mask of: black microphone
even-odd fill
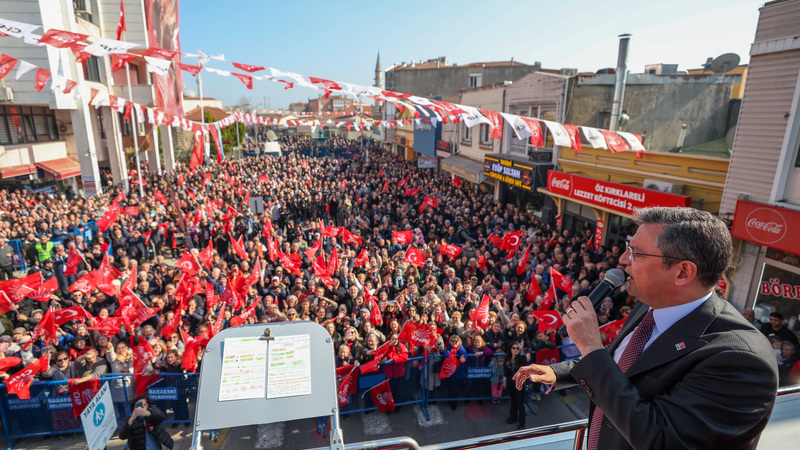
[[[625,274],[619,269],[612,269],[607,271],[603,280],[596,286],[594,290],[589,293],[588,297],[592,303],[593,308],[596,310],[607,296],[615,289],[621,286],[625,281]],[[563,325],[559,330],[559,334],[563,337],[568,337],[568,333],[565,325]]]

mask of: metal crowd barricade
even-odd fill
[[[68,380],[36,382],[30,385],[30,399],[9,398],[6,384],[0,385],[0,415],[6,439],[9,443],[9,450],[19,439],[40,436],[48,436],[71,433],[78,433],[83,431],[80,418],[75,418],[69,393]],[[101,382],[108,382],[117,416],[118,425],[130,414],[129,403],[129,377],[123,375],[103,377]]]
[[[62,244],[71,236],[75,236],[79,235],[83,236],[85,242],[89,243],[100,233],[95,221],[90,221],[90,222],[71,232],[52,238],[52,242],[56,245]],[[23,273],[27,271],[30,266],[22,252],[22,240],[18,239],[6,241],[15,249],[15,254],[13,257],[13,268]]]
[[[378,371],[366,374],[359,374],[356,394],[349,396],[349,404],[340,408],[340,415],[377,410],[368,392],[371,388],[388,379],[395,405],[400,406],[424,403],[424,399],[421,381],[423,379],[424,363],[424,357],[414,357],[401,364],[389,363],[381,364]]]

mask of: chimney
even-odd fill
[[[619,36],[620,39],[614,91],[614,96],[611,113],[610,124],[610,131],[618,131],[623,104],[625,87],[627,79],[627,71],[628,49],[631,34],[623,34]]]

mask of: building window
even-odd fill
[[[610,128],[611,110],[602,110],[598,112],[597,128],[604,129],[606,130]]]
[[[480,145],[488,146],[492,146],[492,139],[490,138],[491,128],[486,124],[480,124]]]
[[[132,136],[132,124],[130,119],[125,119],[123,113],[117,113],[121,131],[121,135],[125,137]]]
[[[469,87],[472,88],[478,87],[482,86],[482,74],[470,74],[469,77]]]
[[[509,153],[517,154],[528,157],[532,160],[540,162],[552,161],[553,139],[544,123],[540,123],[544,143],[543,147],[533,147],[530,142],[530,139],[517,139],[514,130],[509,129],[506,133],[508,137],[507,146]],[[546,104],[542,105],[522,105],[513,107],[509,109],[510,113],[520,116],[553,121],[557,121],[557,105],[553,104]]]
[[[0,106],[0,144],[5,145],[54,141],[59,139],[54,112],[48,108],[42,107],[14,106]]]
[[[82,64],[84,73],[84,78],[86,81],[101,82],[98,57],[91,56]]]
[[[90,0],[73,0],[73,3],[75,16],[91,23],[93,23],[93,8],[93,2]]]
[[[470,127],[467,126],[466,123],[462,123],[462,141],[469,142],[471,142],[471,131]]]

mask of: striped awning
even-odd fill
[[[0,177],[4,178],[10,178],[25,175],[31,174],[36,172],[36,167],[32,164],[24,164],[20,165],[4,167],[0,167]]]
[[[40,162],[36,162],[35,166],[55,176],[57,180],[78,176],[82,173],[78,162],[69,158],[60,158],[58,159]]]

